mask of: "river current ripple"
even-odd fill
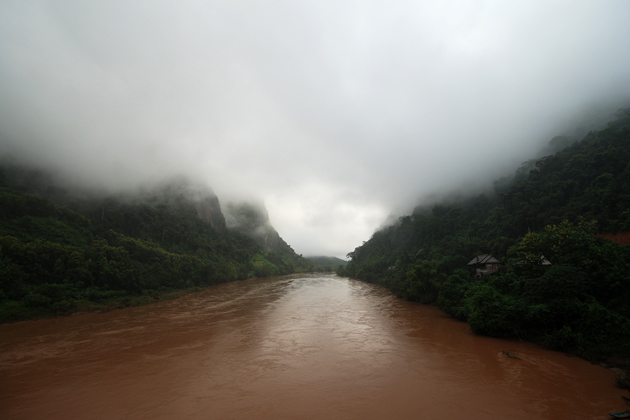
[[[330,274],[303,274],[235,282],[221,285],[171,301],[140,307],[60,318],[0,325],[0,419],[299,419],[608,419],[607,412],[626,409],[612,372],[581,359],[550,351],[532,344],[472,335],[467,325],[449,317],[436,308],[399,300],[381,287]]]

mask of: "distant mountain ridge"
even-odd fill
[[[345,267],[349,262],[336,257],[322,256],[310,256],[306,258],[311,262],[316,265],[316,268],[320,268],[326,271],[333,271],[337,270],[340,266]]]

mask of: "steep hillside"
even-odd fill
[[[263,204],[244,202],[228,202],[225,207],[227,225],[230,230],[238,232],[247,236],[253,239],[268,252],[285,253],[292,253],[293,251],[289,245],[284,241],[273,227],[270,222],[268,214]]]
[[[630,357],[630,249],[602,238],[599,234],[615,234],[630,229],[630,110],[618,111],[618,119],[603,130],[589,133],[584,139],[552,155],[536,160],[527,174],[518,170],[510,184],[502,186],[495,194],[482,195],[458,202],[437,204],[430,208],[417,209],[412,215],[400,218],[395,224],[375,233],[372,238],[349,254],[351,261],[340,273],[387,286],[399,296],[425,303],[438,303],[442,309],[461,319],[468,321],[475,332],[504,337],[516,337],[542,343],[552,348],[573,352],[594,359],[602,359],[614,354]],[[467,263],[479,254],[492,254],[502,263],[498,272],[491,276],[476,278]],[[543,261],[550,261],[552,266],[541,266]]]
[[[265,248],[255,240],[236,231],[228,230],[217,197],[209,190],[180,179],[137,194],[97,197],[65,192],[59,188],[41,186],[46,177],[32,176],[30,182],[25,182],[24,172],[5,167],[1,179],[4,185],[22,189],[0,188],[0,320],[18,319],[38,314],[72,312],[80,301],[99,301],[127,296],[155,297],[156,292],[209,285],[232,280],[312,270],[313,264],[298,255],[287,245],[281,249]],[[48,199],[24,192],[24,190],[38,192],[65,203],[68,207],[57,205]]]
[[[269,216],[263,204],[250,203],[244,202],[236,203],[230,202],[225,207],[227,227],[229,231],[238,233],[252,239],[260,247],[267,253],[267,259],[277,266],[284,268],[285,272],[304,271],[313,271],[314,265],[309,261],[301,256],[296,255],[295,251],[284,241],[270,223]],[[273,274],[273,269],[264,262],[259,262],[255,265],[257,272]]]

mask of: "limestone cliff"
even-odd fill
[[[280,236],[270,223],[268,213],[263,203],[241,202],[232,202],[226,204],[224,208],[227,228],[239,232],[256,240],[261,247],[267,252],[273,252],[281,254],[288,253],[295,253],[292,249]]]
[[[222,214],[220,205],[217,195],[208,196],[201,199],[195,203],[195,207],[198,217],[211,224],[211,226],[220,232],[224,232],[227,230],[224,215]]]
[[[147,201],[154,205],[165,205],[177,209],[182,212],[188,212],[193,211],[201,219],[209,223],[218,232],[225,233],[227,230],[225,218],[222,212],[218,197],[214,193],[212,189],[207,186],[201,184],[197,184],[184,177],[179,177],[170,180],[151,191]]]

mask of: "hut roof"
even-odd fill
[[[483,254],[477,256],[470,261],[467,265],[471,266],[483,264],[499,264],[500,262],[499,260],[494,257],[490,254]]]

